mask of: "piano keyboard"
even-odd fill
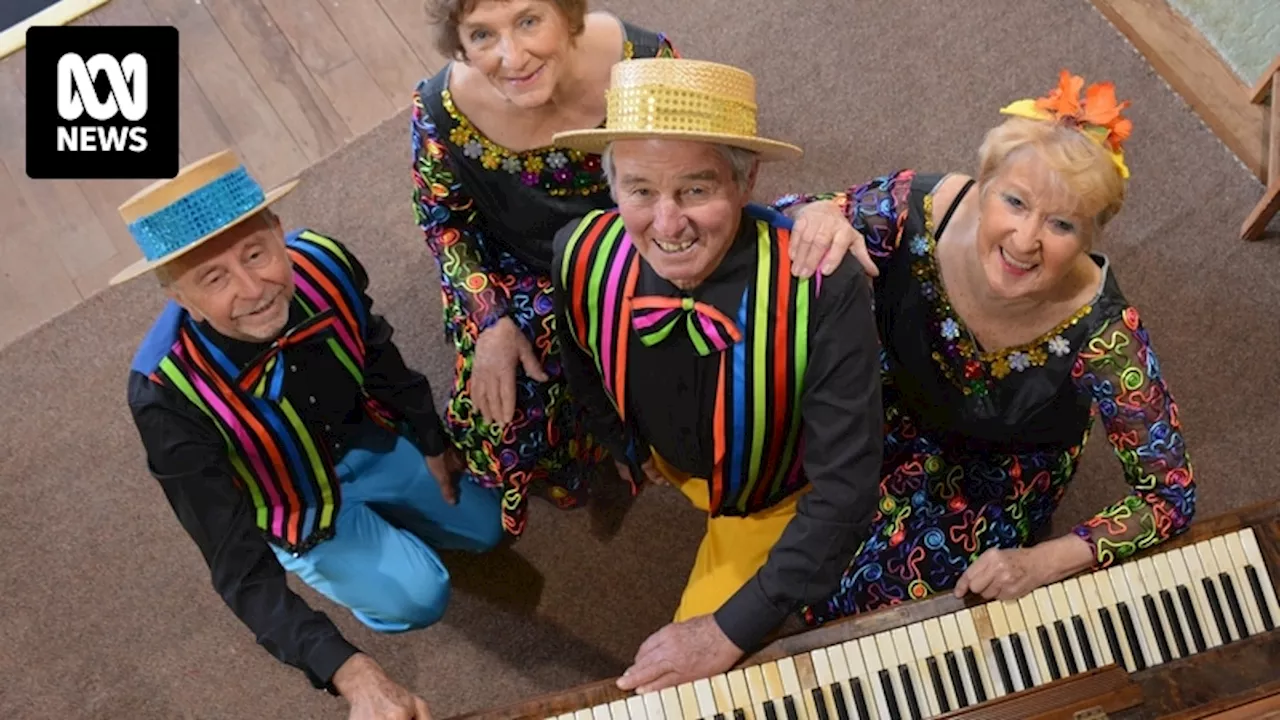
[[[1280,620],[1280,604],[1252,528],[1247,528],[1141,558],[1043,587],[1017,601],[995,601],[917,623],[683,685],[553,717],[547,720],[922,720],[1115,663],[1134,673],[1275,629]]]

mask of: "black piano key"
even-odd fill
[[[1219,581],[1223,588],[1226,596],[1227,605],[1238,630],[1238,637],[1244,638],[1249,636],[1248,628],[1232,577],[1226,573],[1219,573]]]
[[[1232,637],[1222,604],[1221,600],[1212,581],[1207,577],[1202,579],[1202,584],[1209,602],[1212,614],[1223,644],[1232,643]]]
[[[1057,635],[1062,651],[1066,668],[1066,673],[1068,676],[1078,674],[1079,668],[1075,658],[1065,624],[1060,620],[1054,620],[1055,635]]]
[[[734,720],[746,720],[745,711],[741,708],[736,708],[733,712],[734,716]]]
[[[714,715],[713,720],[726,720],[725,716],[723,712],[718,712]]]
[[[888,670],[883,669],[879,671],[878,676],[881,686],[882,692],[884,693],[891,720],[902,720],[902,718],[891,679],[891,676]]]
[[[1017,668],[1022,679],[1024,688],[1029,689],[1035,686],[1034,680],[1026,654],[1019,635],[1015,634],[1009,637],[1010,642],[1014,655]]]
[[[871,716],[866,695],[863,689],[860,679],[854,678],[850,680],[850,685],[853,697],[855,709],[858,714],[859,720],[869,720]]]
[[[830,720],[830,716],[826,704],[825,697],[820,687],[811,688],[811,694],[815,709],[818,716],[818,720]]]
[[[763,705],[766,720],[778,720],[776,710],[775,704],[772,700],[768,700]]]
[[[1099,616],[1103,626],[1104,635],[1115,663],[1123,666],[1123,652],[1114,622],[1110,612],[1108,608],[1099,608]]]
[[[832,684],[830,688],[832,699],[832,703],[836,710],[837,720],[851,720],[844,695],[843,686],[838,682]]]
[[[964,647],[963,652],[973,686],[976,697],[978,703],[986,702],[988,698],[986,692],[978,666],[976,656],[972,648]]]
[[[1246,565],[1245,569],[1248,580],[1254,595],[1261,619],[1265,630],[1270,631],[1274,629],[1276,620],[1272,618],[1265,593],[1264,592],[1260,577],[1256,569],[1251,565]]]
[[[1179,600],[1189,625],[1193,643],[1197,652],[1203,652],[1207,650],[1207,645],[1201,625],[1202,621],[1195,609],[1194,603],[1189,591],[1185,586],[1178,585],[1177,590]]]
[[[1147,666],[1132,613],[1125,601],[1117,603],[1117,609],[1121,619],[1121,624],[1133,657],[1135,665],[1137,671],[1145,670]]]
[[[948,674],[952,683],[957,701],[961,708],[967,707],[970,704],[964,686],[959,666],[953,652],[947,651],[944,655],[944,659],[947,666]]]
[[[1189,652],[1181,622],[1171,594],[1168,590],[1160,590],[1161,603],[1169,620],[1170,630],[1173,635],[1180,657],[1187,657]]]
[[[1002,643],[995,637],[990,640],[993,656],[995,657],[998,671],[1002,685],[1006,693],[1016,692],[1009,666],[1007,657],[1005,655]]]
[[[944,713],[951,711],[950,705],[941,674],[937,663],[935,657],[928,657],[926,662],[931,681],[935,694],[938,698],[940,709]]]
[[[1167,663],[1173,659],[1164,628],[1154,600],[1150,595],[1144,595],[1142,601],[1150,619],[1152,629],[1159,653],[1163,661]]]
[[[1072,617],[1072,622],[1084,661],[1086,670],[1091,670],[1096,669],[1098,665],[1092,649],[1083,619],[1078,615]]]
[[[904,664],[900,664],[899,669],[899,677],[903,687],[909,713],[912,720],[923,720],[920,709],[918,700],[916,696],[916,688],[914,687],[908,667]]]
[[[798,715],[793,697],[789,695],[783,697],[785,716],[786,720],[799,720]]]
[[[1062,677],[1060,668],[1057,662],[1049,634],[1046,627],[1040,625],[1037,629],[1037,634],[1040,640],[1047,666],[1049,670],[1052,680],[1057,680]]]

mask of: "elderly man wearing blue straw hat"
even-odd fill
[[[557,134],[557,144],[599,154],[617,209],[595,212],[563,228],[556,239],[553,273],[557,326],[568,384],[625,477],[675,487],[708,516],[707,528],[673,622],[647,638],[618,686],[648,692],[724,672],[805,604],[827,598],[865,535],[875,507],[882,450],[878,346],[868,282],[856,261],[847,260],[828,277],[796,279],[789,264],[790,220],[749,201],[761,162],[799,157],[800,148],[756,135],[755,78],[738,68],[694,60],[658,59],[621,62],[613,67],[605,127]]]
[[[156,182],[125,202],[119,210],[145,257],[112,279],[113,285],[146,273],[155,275],[170,300],[139,346],[129,372],[128,398],[150,470],[208,565],[215,590],[272,656],[303,671],[313,685],[349,699],[352,718],[428,718],[424,701],[390,679],[374,661],[343,638],[331,621],[287,588],[286,570],[379,632],[401,632],[431,625],[441,617],[449,596],[449,576],[435,549],[487,551],[502,538],[497,495],[471,482],[458,482],[459,464],[439,424],[427,378],[405,366],[387,321],[372,311],[366,272],[352,252],[339,242],[307,228],[286,234],[269,205],[294,188],[297,180],[266,193],[229,150],[191,164],[172,179]]]

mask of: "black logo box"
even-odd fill
[[[175,177],[179,168],[178,117],[179,92],[178,69],[180,61],[178,28],[172,26],[33,26],[26,31],[27,92],[26,171],[31,179],[163,179]],[[147,107],[145,115],[134,122],[117,113],[113,118],[98,122],[86,112],[73,121],[66,121],[58,112],[58,64],[64,54],[75,52],[85,61],[102,52],[120,61],[133,52],[145,57],[147,68]],[[112,129],[116,134],[140,127],[145,129],[146,148],[140,152],[128,149],[128,143],[105,150],[83,151],[59,150],[59,126],[67,136],[69,126]],[[99,100],[105,101],[112,88],[106,73],[100,71],[93,80]],[[103,131],[93,129],[86,132],[95,137]]]

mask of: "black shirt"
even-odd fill
[[[312,609],[287,586],[285,571],[254,522],[254,507],[248,494],[235,486],[225,443],[210,419],[175,389],[157,385],[135,368],[128,379],[128,401],[145,449],[149,470],[158,480],[180,523],[194,540],[210,569],[215,590],[268,651],[280,660],[302,670],[314,686],[336,693],[330,682],[334,673],[357,649],[345,640],[325,614]],[[361,407],[356,384],[347,369],[318,342],[289,347],[283,352],[288,371],[283,391],[316,437],[327,443],[335,463],[353,446],[381,452],[393,448],[397,436],[372,421]],[[413,428],[413,438],[425,455],[439,455],[447,445],[426,377],[408,368],[392,339],[393,329],[385,319],[370,313],[367,327],[364,387],[370,395],[399,413]],[[241,369],[269,346],[227,338],[203,322],[200,330]],[[355,284],[367,309],[372,307],[366,272],[351,254]],[[289,328],[304,320],[305,315],[295,299],[290,309]]]
[[[855,261],[847,260],[831,275],[822,279],[820,292],[810,306],[808,362],[802,398],[803,469],[813,488],[798,501],[797,514],[772,550],[764,567],[714,614],[720,627],[738,647],[750,653],[799,606],[824,600],[836,589],[841,575],[866,534],[876,505],[882,450],[882,415],[877,337],[868,282]],[[558,284],[555,291],[557,324],[566,376],[572,391],[586,409],[593,433],[624,463],[631,447],[642,463],[651,447],[673,466],[696,477],[710,478],[713,460],[714,417],[719,355],[699,356],[685,333],[675,333],[654,347],[643,346],[633,331],[628,347],[628,427],[624,427],[606,393],[593,361],[575,344]],[[744,288],[755,280],[758,261],[753,223],[745,214],[740,231],[719,267],[699,286],[686,294],[659,276],[642,260],[635,295],[692,296],[733,318]],[[557,234],[555,267],[559,267],[576,222]]]

